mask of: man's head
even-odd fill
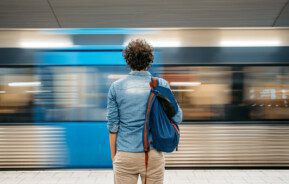
[[[147,70],[153,61],[154,57],[153,52],[154,51],[153,47],[144,40],[140,39],[136,39],[129,42],[129,43],[123,51],[123,55],[127,63],[132,70],[140,71],[143,70]]]

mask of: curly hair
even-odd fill
[[[153,61],[154,57],[153,52],[154,50],[152,46],[144,40],[142,39],[136,39],[129,42],[129,43],[123,51],[123,57],[125,58],[126,62],[132,70],[136,70],[139,71],[148,69]]]

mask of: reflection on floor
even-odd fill
[[[227,170],[201,170],[198,169],[194,170],[166,170],[165,177],[165,184],[289,184],[289,170]],[[84,169],[86,170],[44,170],[22,171],[0,171],[0,183],[3,184],[113,184],[113,174],[112,170]],[[140,179],[138,184],[141,184]]]

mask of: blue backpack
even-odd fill
[[[149,151],[150,145],[148,134],[150,131],[152,135],[152,143],[151,143],[156,150],[164,152],[170,152],[174,151],[177,147],[179,142],[180,136],[179,128],[177,124],[171,119],[178,111],[178,107],[177,102],[171,90],[167,88],[158,85],[158,78],[152,77],[150,84],[151,90],[147,106],[146,115],[146,120],[143,135],[144,151],[147,152]]]
[[[172,118],[178,111],[178,106],[173,94],[171,90],[167,88],[158,85],[158,79],[153,77],[152,78],[150,83],[151,89],[150,95],[149,97],[146,112],[146,117],[143,134],[143,141],[145,156],[145,165],[146,169],[145,180],[145,184],[147,183],[148,154],[150,148],[150,144],[148,135],[150,131],[152,135],[152,144],[154,148],[158,151],[167,152],[171,152],[176,149],[179,142],[180,134],[178,125],[174,122],[173,122]]]

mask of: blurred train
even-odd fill
[[[181,138],[178,151],[166,155],[166,168],[207,167],[289,167],[289,28],[259,28],[191,29],[187,28],[147,29],[0,29],[0,168],[102,168],[111,167],[108,136],[106,125],[106,97],[110,83],[126,75],[129,71],[122,56],[122,49],[128,41],[134,38],[144,38],[155,47],[155,59],[150,71],[153,75],[165,78],[169,83],[184,112],[184,120],[180,127],[181,131]]]

